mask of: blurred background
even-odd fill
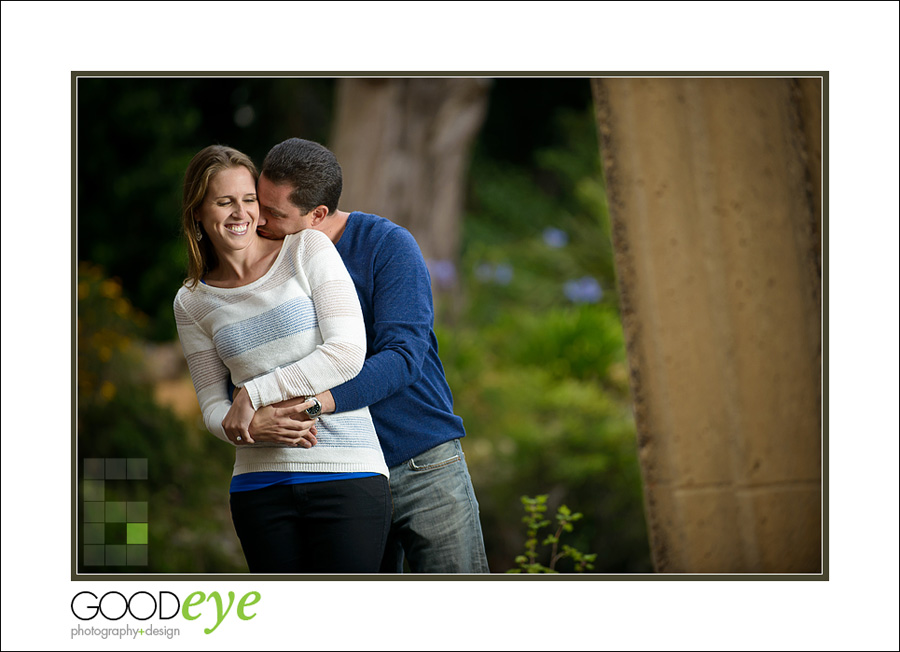
[[[450,79],[210,78],[81,78],[77,82],[78,464],[93,458],[147,458],[149,471],[140,499],[149,503],[147,567],[85,566],[79,554],[79,569],[89,572],[247,572],[227,506],[234,450],[205,431],[175,331],[171,302],[187,271],[179,217],[182,175],[192,156],[209,143],[227,144],[246,152],[259,165],[271,146],[294,135],[322,143],[334,149],[345,171],[345,191],[339,208],[379,213],[409,228],[419,241],[432,273],[440,354],[468,436],[462,441],[480,506],[491,571],[506,572],[525,549],[522,496],[546,495],[550,518],[561,504],[585,515],[562,541],[596,556],[595,573],[652,572],[603,182],[590,81],[576,78]],[[542,564],[550,562],[547,546],[540,546]]]

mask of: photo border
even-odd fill
[[[71,581],[78,581],[277,581],[329,580],[342,581],[694,581],[786,581],[829,581],[828,368],[828,277],[829,271],[828,248],[828,160],[829,72],[765,72],[729,71],[679,72],[672,71],[592,72],[485,72],[481,71],[437,72],[408,71],[382,72],[273,72],[97,71],[71,71],[71,78],[71,294],[72,299],[71,318],[71,472]],[[461,77],[506,78],[594,78],[615,77],[638,78],[737,78],[819,78],[822,83],[822,162],[822,204],[821,258],[822,262],[820,332],[822,337],[820,387],[821,395],[821,486],[822,570],[818,573],[636,573],[631,574],[581,573],[548,575],[493,573],[485,575],[457,574],[325,574],[177,573],[78,573],[78,508],[79,486],[77,417],[78,413],[77,371],[78,365],[77,319],[78,305],[78,231],[77,188],[78,178],[77,83],[80,78],[107,78],[143,77],[170,78],[333,78],[356,77],[390,78]]]

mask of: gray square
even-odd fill
[[[107,458],[105,461],[105,475],[106,479],[126,479],[126,460],[123,458]]]
[[[129,523],[144,523],[148,522],[148,502],[128,502],[126,508],[126,521]]]
[[[104,565],[104,550],[105,546],[101,545],[83,545],[83,562],[85,566],[100,566]]]
[[[92,501],[103,501],[105,496],[105,484],[103,480],[84,480],[83,485],[83,498],[85,502]]]
[[[105,502],[84,502],[84,523],[101,523],[105,522]]]
[[[83,478],[91,480],[104,479],[104,460],[101,458],[89,458],[84,460],[84,471]]]
[[[127,479],[132,480],[144,480],[148,479],[148,462],[147,458],[128,458],[127,463]]]
[[[83,530],[83,544],[103,544],[105,541],[105,523],[89,523],[84,525]]]
[[[105,561],[106,565],[111,565],[122,566],[126,565],[126,545],[105,545]]]
[[[148,545],[126,545],[127,566],[144,566],[148,565]]]
[[[105,521],[108,523],[122,523],[126,522],[126,502],[114,502],[110,501],[105,503]]]

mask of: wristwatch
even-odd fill
[[[313,401],[314,405],[310,407],[305,410],[308,416],[313,418],[317,417],[321,414],[322,410],[321,404],[317,398],[313,396],[314,397],[308,397],[307,400]]]

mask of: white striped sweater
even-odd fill
[[[277,259],[268,272],[255,282],[236,288],[219,288],[199,283],[192,291],[183,285],[174,301],[175,323],[208,431],[228,442],[221,423],[232,404],[228,392],[229,376],[236,387],[246,386],[255,409],[290,398],[314,395],[354,378],[362,368],[366,349],[365,329],[356,289],[333,243],[323,233],[310,229],[286,237]],[[317,444],[309,449],[264,443],[236,447],[235,475],[260,471],[342,472],[374,472],[389,475],[368,409],[363,409],[321,416],[317,425]]]

